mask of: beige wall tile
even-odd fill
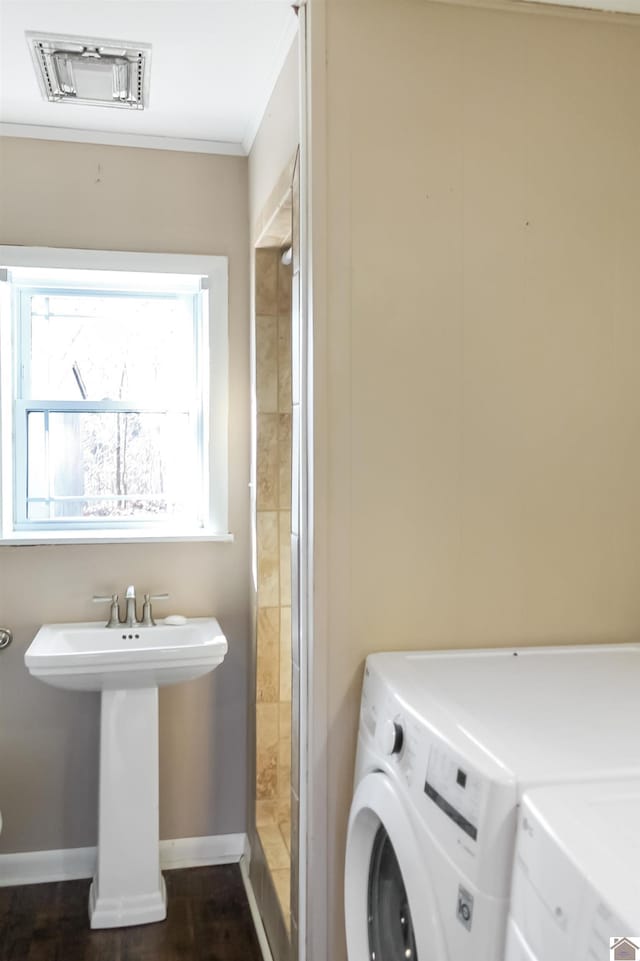
[[[291,706],[290,514],[291,492],[291,270],[281,265],[279,251],[260,251],[255,305],[260,313],[256,321],[256,354],[258,401],[257,446],[258,567],[257,685],[258,712],[257,721],[257,821],[266,858],[276,886],[280,885],[283,911],[288,919],[290,846]],[[273,715],[261,709],[272,707],[271,701],[280,701],[277,708],[277,738],[274,742]],[[277,280],[277,304],[272,304],[275,263]],[[278,824],[284,825],[286,842]]]
[[[279,608],[258,608],[257,628],[256,698],[260,702],[269,702],[273,703],[279,700],[280,674],[279,664],[280,640],[280,632],[279,628],[280,614]]]
[[[291,719],[291,702],[279,702],[279,740],[290,740],[291,736],[291,728],[292,724]]]
[[[290,856],[291,854],[291,824],[290,820],[283,820],[278,822],[279,826],[283,839],[285,845]]]
[[[277,777],[278,781],[277,790],[278,798],[284,799],[290,797],[291,783],[291,737],[283,737],[281,733],[278,740],[278,768]]]
[[[290,922],[290,867],[273,871],[273,879],[277,894],[283,913],[285,923],[289,928]]]
[[[265,854],[268,847],[277,848],[282,842],[281,832],[277,823],[268,824],[262,825],[259,833]]]
[[[271,510],[279,508],[279,490],[282,486],[281,448],[279,443],[280,419],[282,415],[265,413],[259,413],[257,420],[257,510]]]
[[[258,833],[266,861],[286,928],[289,929],[290,919],[290,894],[291,858],[281,831],[277,825],[266,825],[258,827]],[[287,956],[279,952],[276,957],[283,957]]]
[[[280,255],[278,263],[278,308],[279,312],[285,314],[290,312],[291,306],[292,270],[291,264],[284,266]]]
[[[273,825],[263,825],[259,826],[258,831],[265,855],[270,868],[274,872],[279,870],[288,869],[290,866],[290,857],[281,832],[279,825],[275,824]]]
[[[258,800],[256,803],[256,825],[259,826],[279,823],[280,818],[279,811],[280,800]]]
[[[291,269],[281,264],[279,250],[257,251],[256,275],[256,366],[258,419],[257,426],[257,492],[258,603],[257,646],[257,799],[256,818],[265,855],[287,924],[289,920],[291,721],[291,620],[290,599],[291,417]],[[277,702],[277,730],[274,741],[273,721],[272,702]],[[277,827],[284,824],[284,833]]]
[[[279,516],[277,511],[258,511],[257,516],[258,572],[258,607],[279,607],[279,548],[278,537]]]
[[[282,906],[277,894],[273,877],[267,860],[262,837],[259,835],[262,829],[258,829],[252,838],[251,879],[269,943],[269,947],[273,958],[279,961],[292,961],[289,930],[283,914]]]
[[[282,509],[291,509],[291,484],[292,450],[291,446],[292,436],[292,415],[280,413],[278,417],[278,453],[279,491],[278,506]]]
[[[277,317],[265,315],[256,315],[256,393],[257,409],[259,413],[276,413],[278,409],[278,324]]]
[[[256,314],[261,314],[275,316],[278,311],[278,266],[280,255],[278,250],[270,249],[257,249],[256,254],[256,287],[255,304]]]
[[[279,511],[279,548],[280,570],[279,574],[280,586],[280,605],[285,606],[291,606],[291,516],[290,511]]]
[[[275,799],[277,795],[277,783],[279,763],[278,746],[278,732],[279,728],[278,717],[279,707],[275,704],[257,703],[256,711],[256,800]]]
[[[283,413],[290,412],[292,404],[292,355],[291,351],[292,325],[291,311],[285,314],[280,314],[278,320],[278,400],[279,410]]]
[[[284,823],[289,823],[291,820],[291,791],[289,791],[289,795],[287,797],[283,796],[278,797],[276,803],[276,819],[275,823],[281,824]]]
[[[297,112],[290,107],[296,101],[295,90],[295,79],[297,75],[297,57],[294,43],[292,47],[294,55],[286,61],[291,65],[289,72],[293,71],[290,83],[285,86],[281,99],[275,102],[272,98],[262,127],[256,138],[249,163],[250,177],[250,195],[253,214],[250,223],[256,222],[255,212],[263,207],[264,200],[277,174],[293,153],[289,140],[285,137],[286,150],[282,148],[283,139],[280,118],[283,108],[291,114],[292,135],[297,137]],[[289,857],[279,876],[273,877],[274,897],[259,897],[260,910],[266,923],[272,954],[281,961],[291,961],[292,955],[286,943],[285,931],[278,930],[289,927],[289,897],[288,893]],[[265,140],[264,129],[268,131],[274,117],[278,118],[274,127],[275,149]],[[267,306],[259,289],[257,299],[259,304]],[[285,185],[290,184],[290,175],[288,170]],[[286,70],[286,64],[278,84],[280,85]],[[278,110],[278,104],[284,105]]]
[[[292,667],[291,624],[291,607],[282,607],[280,610],[280,639],[279,662],[279,698],[280,702],[291,702]]]

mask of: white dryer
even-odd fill
[[[524,795],[520,811],[507,939],[506,961],[598,961],[609,958],[613,940],[629,939],[640,950],[640,779],[616,782],[604,782],[536,788]],[[619,956],[629,956],[620,950]]]
[[[348,828],[345,874],[346,929],[349,961],[503,961],[518,806],[523,791],[531,786],[593,778],[640,776],[640,697],[640,645],[600,646],[481,651],[375,654],[367,659],[362,696],[354,792]]]

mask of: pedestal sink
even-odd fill
[[[158,686],[190,680],[215,669],[224,659],[228,644],[215,618],[186,619],[185,624],[108,628],[101,622],[50,624],[42,626],[25,655],[25,663],[31,674],[46,683],[66,689],[101,692],[101,716],[98,851],[97,870],[90,889],[89,910],[91,928],[117,927],[158,921],[166,918],[166,893],[159,862],[158,745]]]

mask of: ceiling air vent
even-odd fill
[[[148,106],[148,97],[151,45],[61,35],[27,32],[26,35],[44,98],[52,102],[110,106],[141,110]]]

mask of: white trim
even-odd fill
[[[97,852],[96,846],[68,849],[0,854],[0,887],[91,878],[95,871]],[[192,838],[183,838],[160,841],[160,863],[163,870],[232,863],[238,863],[243,857],[247,857],[248,844],[246,835],[241,833]]]
[[[298,33],[298,18],[292,10],[292,15],[284,30],[282,37],[273,60],[274,66],[271,74],[267,79],[262,88],[263,97],[261,105],[247,125],[242,142],[243,154],[249,155],[274,90],[291,46]]]
[[[328,544],[335,533],[330,510],[331,464],[328,445],[330,412],[326,385],[330,383],[327,333],[330,310],[328,306],[327,192],[327,13],[325,4],[306,4],[306,69],[303,75],[303,108],[305,112],[301,135],[300,266],[302,314],[306,327],[306,351],[302,354],[301,431],[301,473],[306,487],[301,491],[300,554],[301,580],[300,613],[300,738],[301,744],[300,821],[301,849],[299,934],[302,956],[309,961],[322,961],[331,956],[333,932],[323,921],[333,912],[330,863],[333,851],[330,826],[329,663],[329,602],[333,588]],[[340,533],[340,544],[348,549],[348,528]]]
[[[70,531],[46,531],[14,532],[10,536],[0,538],[0,546],[28,546],[54,544],[88,544],[119,543],[162,543],[185,542],[209,542],[234,543],[235,534],[227,532],[221,533],[203,529],[192,533],[184,532],[143,531],[118,529],[103,529],[98,532],[94,530],[85,534],[78,530]]]
[[[233,156],[246,156],[248,152],[242,143],[136,134],[119,133],[104,131],[91,131],[54,126],[47,126],[0,122],[0,137],[8,137],[95,144],[119,147],[126,147]]]
[[[633,8],[634,12],[614,12],[612,3],[611,7],[604,7],[605,0],[553,0],[434,0],[434,2],[456,6],[471,7],[475,9],[491,10],[565,18],[572,17],[579,19],[613,23],[628,26],[640,26],[637,6]],[[625,6],[625,10],[637,0],[620,0],[619,7]]]
[[[271,952],[264,925],[259,909],[249,874],[250,854],[250,847],[248,847],[248,855],[246,852],[240,859],[239,864],[242,878],[249,905],[251,915],[262,956],[263,961],[273,961],[273,956]]]
[[[13,853],[0,855],[0,887],[27,884],[73,880],[92,877],[95,869],[97,849],[93,847]]]
[[[228,435],[230,404],[229,361],[229,325],[228,321],[229,299],[228,258],[219,258],[215,271],[208,271],[209,288],[201,294],[209,309],[209,325],[203,325],[203,337],[206,342],[201,345],[200,358],[210,357],[210,369],[204,382],[208,384],[207,394],[204,398],[204,428],[209,430],[209,454],[206,475],[209,492],[209,515],[211,527],[219,531],[225,531],[228,525],[229,439]]]
[[[0,261],[3,266],[63,269],[96,270],[135,272],[215,275],[215,280],[226,271],[227,256],[153,253],[134,251],[112,251],[50,247],[18,246],[2,245],[0,249]]]
[[[602,11],[610,13],[622,13],[634,15],[640,14],[640,0],[524,0],[528,2],[552,4],[556,6],[577,8],[595,11]]]
[[[14,364],[12,346],[12,323],[0,323],[0,533],[10,530],[12,526],[12,497],[2,497],[3,479],[11,476],[13,469],[13,412]],[[11,290],[6,278],[0,282],[0,317],[11,317],[12,303]]]
[[[246,851],[247,838],[244,833],[189,838],[184,838],[160,841],[160,863],[163,870],[200,866],[233,863],[238,863]]]
[[[153,530],[117,528],[109,538],[94,530],[88,531],[78,527],[67,532],[43,535],[32,527],[23,536],[15,529],[7,505],[11,503],[11,481],[12,451],[4,441],[11,436],[8,419],[5,414],[2,433],[3,522],[1,543],[86,543],[172,540],[229,540],[228,524],[229,474],[228,433],[229,405],[229,269],[227,256],[91,250],[43,247],[0,246],[0,267],[7,267],[176,274],[203,275],[207,277],[207,289],[201,293],[208,321],[202,324],[201,341],[197,346],[199,363],[208,361],[210,370],[201,372],[203,434],[206,457],[202,473],[207,495],[207,515],[203,529],[173,527]],[[7,325],[2,325],[3,355],[11,351]],[[8,368],[2,381],[5,392],[10,384]],[[8,398],[2,397],[2,411],[8,410]]]
[[[319,10],[305,5],[300,10],[299,79],[300,143],[299,164],[299,312],[293,323],[298,323],[299,361],[299,382],[298,507],[298,597],[299,711],[298,752],[299,760],[298,811],[298,957],[316,961],[326,956],[327,936],[321,934],[320,941],[315,940],[316,929],[328,929],[321,919],[328,917],[324,875],[327,867],[316,862],[310,827],[310,807],[318,818],[313,833],[328,852],[327,838],[323,836],[325,821],[325,778],[311,751],[311,728],[313,704],[311,685],[313,674],[313,499],[313,368],[310,362],[313,349],[313,261],[311,241],[311,173],[313,140],[311,103],[313,62],[311,47],[313,16],[320,16]],[[318,782],[311,784],[312,770],[318,772]],[[311,899],[317,913],[310,915]]]

